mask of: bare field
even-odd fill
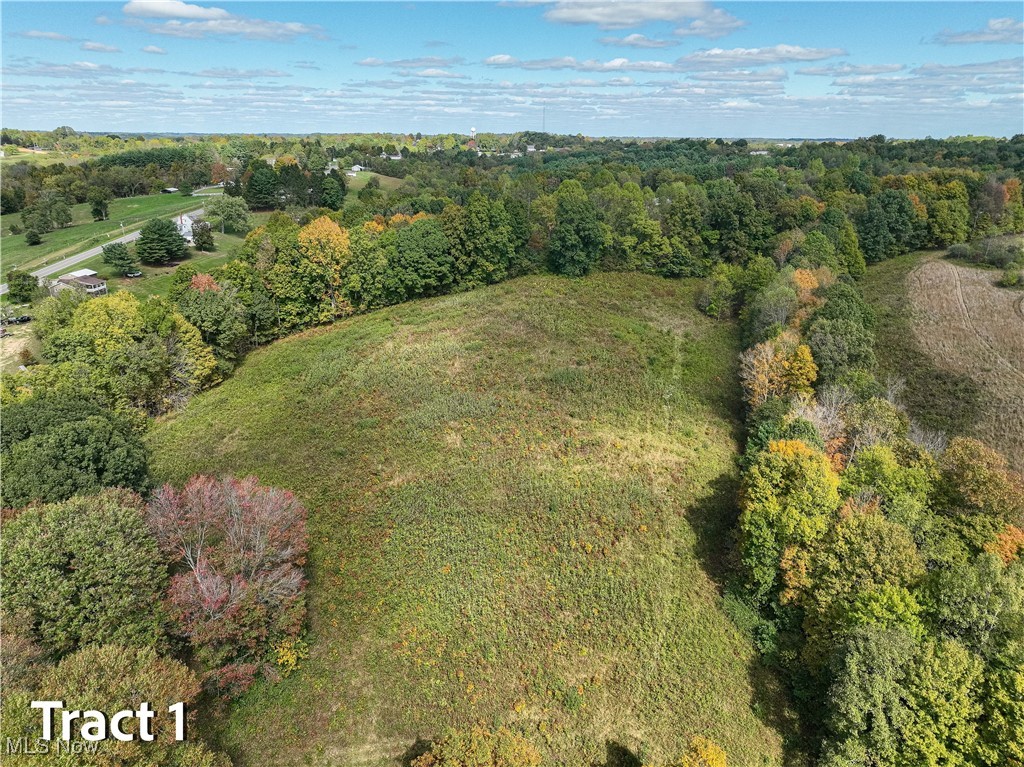
[[[912,310],[912,328],[919,346],[939,368],[968,377],[980,387],[983,393],[974,432],[980,438],[1003,453],[1017,470],[1024,470],[1024,293],[996,287],[997,272],[967,267],[936,259],[929,259],[920,263],[907,277],[907,294]]]

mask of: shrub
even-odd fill
[[[539,767],[541,760],[540,752],[523,736],[504,727],[493,731],[482,726],[476,726],[467,732],[453,731],[434,743],[430,751],[413,760],[411,767]]]
[[[964,260],[968,260],[971,255],[971,248],[968,244],[953,244],[948,250],[949,257]]]
[[[5,575],[0,583],[4,612],[23,617],[31,635],[50,651],[61,656],[88,645],[115,642],[124,646],[147,647],[163,641],[164,613],[158,603],[168,576],[153,537],[145,526],[142,501],[136,494],[121,490],[108,490],[93,496],[79,497],[60,503],[27,509],[5,525],[2,547]]]
[[[53,502],[65,500],[76,494],[94,492],[104,487],[119,487],[142,491],[148,488],[148,451],[128,421],[86,399],[55,394],[45,394],[8,405],[4,413],[4,431],[0,445],[0,478],[5,505],[20,506],[32,501]]]
[[[1019,269],[1010,268],[1005,270],[1003,274],[997,282],[998,287],[1005,287],[1009,288],[1014,287],[1019,287],[1022,283],[1022,275]]]

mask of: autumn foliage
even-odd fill
[[[186,637],[207,669],[207,681],[229,692],[244,690],[254,679],[276,641],[297,636],[305,613],[303,563],[307,549],[306,512],[290,492],[259,485],[253,476],[242,480],[195,476],[179,492],[167,484],[155,493],[147,509],[147,521],[163,551],[176,567],[166,602],[179,633]]]

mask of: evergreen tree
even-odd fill
[[[108,265],[114,268],[123,275],[130,271],[135,267],[137,260],[125,243],[116,242],[103,246],[103,262]]]
[[[186,258],[187,252],[185,240],[179,233],[174,223],[166,219],[152,219],[142,227],[136,250],[139,260],[146,264],[164,264]]]
[[[250,207],[254,209],[272,209],[278,206],[280,181],[278,175],[272,168],[261,163],[261,167],[256,168],[244,188],[243,197]]]

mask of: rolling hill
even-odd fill
[[[549,276],[523,278],[473,292],[406,304],[289,338],[251,354],[232,379],[157,424],[150,437],[155,472],[160,480],[179,482],[194,472],[252,475],[298,493],[310,510],[309,656],[298,673],[275,684],[260,683],[218,718],[214,734],[240,765],[394,765],[414,742],[481,721],[519,727],[557,764],[628,764],[628,752],[658,762],[677,755],[693,735],[709,736],[727,749],[731,766],[778,764],[783,761],[783,700],[772,677],[759,667],[751,642],[728,617],[715,580],[722,577],[735,511],[737,439],[736,333],[730,325],[709,320],[693,310],[695,284],[636,275],[599,274],[577,282]]]

